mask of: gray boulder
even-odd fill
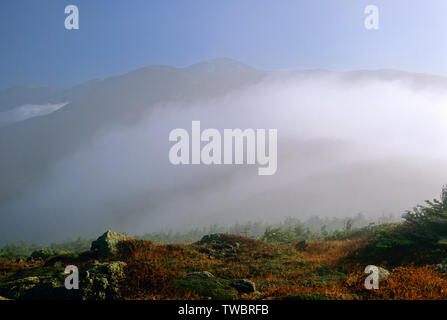
[[[201,239],[201,240],[196,243],[200,244],[218,244],[225,243],[225,234],[210,234],[208,235],[204,235]]]
[[[64,277],[67,275],[61,274],[57,274],[53,276],[43,276],[45,277],[32,276],[0,284],[0,295],[9,299],[26,300],[53,300],[76,299],[78,293],[72,290],[66,290],[64,284]]]
[[[117,247],[118,243],[127,239],[128,236],[108,230],[101,236],[97,240],[93,241],[91,247],[91,251],[95,253],[101,257],[108,257],[117,253]]]
[[[126,263],[119,261],[101,263],[92,263],[80,270],[79,277],[79,289],[66,290],[65,285],[65,280],[67,274],[62,273],[51,276],[32,276],[0,284],[0,296],[10,299],[22,300],[112,300],[120,298],[119,286],[125,275],[124,270]]]
[[[302,240],[300,241],[299,241],[294,244],[294,248],[299,251],[305,250],[306,249],[308,245],[306,240]]]
[[[435,270],[442,273],[447,273],[447,264],[443,263],[439,263],[441,264],[437,264],[435,267]]]
[[[26,292],[31,290],[35,288],[40,284],[41,279],[38,277],[31,276],[33,277],[28,277],[21,279],[4,283],[0,287],[0,294],[9,298],[18,299],[22,297]]]
[[[239,280],[234,280],[230,282],[230,286],[234,288],[240,293],[252,293],[256,291],[256,288],[255,283],[247,279],[237,279]]]
[[[382,280],[388,278],[390,276],[390,272],[384,268],[380,267],[378,267],[379,275],[379,280]]]
[[[81,272],[81,277],[82,279],[80,283],[81,295],[81,299],[86,300],[115,300],[121,297],[119,290],[120,282],[125,278],[125,272],[124,270],[126,263],[119,261],[112,261],[114,262],[99,263],[87,265]]]

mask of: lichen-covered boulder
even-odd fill
[[[31,290],[35,288],[40,282],[40,278],[36,276],[32,276],[1,284],[0,287],[0,294],[9,298],[16,299],[20,299],[26,292]]]
[[[256,288],[255,283],[247,279],[238,279],[230,282],[230,286],[234,288],[240,293],[252,293],[256,291]]]
[[[79,277],[79,289],[66,290],[65,285],[65,279],[68,275],[64,273],[57,273],[51,276],[32,276],[3,283],[0,284],[0,296],[10,299],[21,300],[86,300],[111,300],[121,298],[119,288],[121,280],[125,278],[125,269],[126,263],[119,261],[111,261],[113,262],[95,263],[89,264],[80,270]]]
[[[183,289],[194,293],[200,297],[205,299],[226,300],[230,300],[237,299],[238,295],[237,290],[229,285],[229,280],[219,278],[214,276],[210,277],[205,276],[205,274],[197,272],[175,280],[174,283]]]
[[[201,246],[198,251],[207,254],[209,258],[213,258],[220,259],[230,258],[236,255],[241,247],[241,243],[237,240],[245,240],[241,237],[232,235],[224,234],[212,234],[203,236],[201,240],[194,244]],[[249,241],[254,241],[251,239],[245,238]]]
[[[388,278],[390,276],[390,272],[384,268],[380,267],[378,267],[379,275],[379,280],[382,280]]]
[[[118,247],[118,243],[127,239],[128,236],[108,230],[101,236],[97,240],[93,241],[91,247],[91,251],[95,253],[101,257],[108,257],[116,254]]]
[[[201,239],[201,240],[196,243],[200,244],[218,244],[225,243],[225,234],[210,234],[208,235],[204,235]]]
[[[81,299],[86,300],[113,300],[121,298],[119,289],[120,283],[125,278],[125,270],[126,262],[114,261],[113,262],[99,263],[93,263],[86,266],[81,272],[81,280],[80,284],[81,294]]]
[[[442,273],[447,273],[447,264],[443,263],[439,263],[441,264],[437,264],[435,267],[435,270]]]
[[[295,250],[300,251],[302,251],[306,249],[308,245],[306,240],[303,240],[296,242],[294,245]]]
[[[45,300],[76,299],[78,292],[71,290],[66,290],[64,283],[64,279],[65,275],[61,273],[53,276],[32,276],[0,284],[0,295],[9,299],[24,300]]]

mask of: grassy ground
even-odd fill
[[[444,275],[435,271],[432,265],[421,265],[417,266],[407,265],[393,268],[390,277],[380,281],[380,290],[366,290],[363,284],[367,275],[364,273],[365,265],[355,260],[355,255],[368,245],[368,236],[343,240],[326,240],[310,241],[305,249],[297,248],[293,244],[275,245],[237,236],[226,236],[221,244],[159,245],[146,241],[131,240],[125,243],[121,251],[121,258],[128,262],[128,278],[123,287],[126,297],[133,299],[197,299],[220,298],[203,289],[208,285],[205,279],[201,287],[194,284],[178,286],[178,280],[190,272],[201,271],[209,271],[224,282],[228,280],[246,278],[256,283],[257,292],[240,296],[245,299],[447,299],[447,280]],[[215,283],[209,283],[212,288]]]
[[[112,259],[127,262],[126,278],[121,284],[120,289],[125,299],[323,299],[447,299],[447,279],[443,274],[436,271],[432,265],[410,265],[394,266],[389,278],[380,281],[380,290],[367,290],[364,286],[364,281],[367,275],[363,273],[366,266],[360,259],[356,260],[357,254],[363,250],[369,241],[368,235],[342,240],[321,240],[309,241],[305,248],[292,244],[279,244],[275,245],[239,236],[223,235],[217,241],[191,244],[175,244],[161,245],[145,240],[129,240],[122,243],[118,255]],[[49,275],[59,273],[63,270],[61,265],[56,266],[44,261],[30,263],[0,260],[0,282],[21,278],[32,275]],[[248,294],[240,294],[228,284],[235,279],[249,279],[256,284],[256,292]],[[202,279],[186,277],[190,272],[210,271],[215,277]],[[81,265],[91,261],[88,255],[73,257],[72,263]]]

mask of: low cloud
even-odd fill
[[[36,105],[30,104],[22,105],[7,111],[0,112],[0,128],[11,124],[29,119],[34,117],[46,115],[53,112],[58,110],[68,104],[68,102],[62,102],[64,103],[50,104],[51,103],[45,104]]]
[[[3,239],[14,240],[26,238],[41,241],[59,239],[82,234],[92,236],[110,228],[135,234],[167,228],[181,229],[217,223],[228,224],[258,219],[276,221],[288,216],[303,218],[314,216],[350,216],[361,212],[370,216],[392,213],[398,215],[427,199],[437,198],[440,187],[447,179],[447,106],[447,94],[428,85],[422,90],[415,90],[402,82],[374,79],[359,82],[343,80],[340,74],[299,77],[292,75],[273,75],[260,84],[209,100],[184,104],[168,102],[155,106],[134,126],[111,127],[104,129],[82,147],[58,161],[44,183],[27,190],[21,199],[0,209],[7,213],[0,228]],[[202,165],[173,166],[168,159],[169,150],[173,143],[168,141],[169,132],[177,127],[191,130],[192,120],[200,120],[202,129],[249,128],[278,129],[278,170],[274,176],[258,176],[257,166],[237,165],[206,166]]]

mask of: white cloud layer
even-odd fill
[[[62,102],[64,103],[50,104],[52,103],[38,105],[34,104],[30,104],[22,105],[7,111],[0,112],[0,127],[1,127],[32,118],[38,116],[43,116],[58,110],[68,104],[68,102]]]
[[[273,76],[264,82],[224,96],[194,104],[178,104],[168,103],[154,107],[136,126],[111,128],[104,130],[81,148],[58,163],[44,184],[28,190],[21,199],[9,207],[8,222],[23,230],[32,230],[32,237],[42,237],[48,229],[61,238],[78,235],[81,229],[92,236],[108,228],[134,233],[142,233],[168,227],[181,228],[218,223],[242,222],[249,219],[278,220],[287,216],[308,217],[313,215],[328,216],[350,216],[361,212],[373,216],[391,213],[398,215],[427,199],[437,197],[441,185],[447,182],[447,93],[426,86],[424,90],[415,90],[399,82],[375,80],[356,82],[342,81],[338,75],[306,77]],[[258,176],[256,166],[172,166],[167,155],[173,143],[168,141],[169,132],[176,127],[190,129],[192,120],[200,120],[203,128],[253,128],[278,129],[278,170],[275,176]]]

